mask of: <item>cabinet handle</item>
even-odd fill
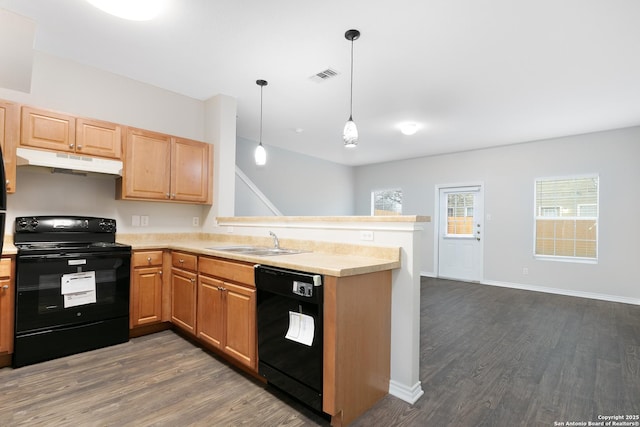
[[[150,265],[151,263],[151,257],[148,257],[147,260]]]
[[[9,186],[11,182],[8,178],[6,181],[6,185]]]
[[[179,263],[183,264],[184,263],[184,259],[179,259]]]
[[[195,283],[196,280],[193,278],[190,279],[191,283]]]
[[[80,150],[82,149],[82,145],[77,145],[77,149]]]
[[[69,146],[69,148],[73,149],[74,148],[74,144],[72,143],[70,143]]]
[[[175,199],[175,193],[172,193],[171,196],[172,199]]]
[[[166,193],[166,198],[170,198],[170,193]]]
[[[158,271],[158,274],[161,275],[164,273],[162,271]]]
[[[2,286],[3,291],[4,290],[6,290],[10,287],[7,285],[6,285]]]

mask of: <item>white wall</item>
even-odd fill
[[[260,190],[283,215],[294,216],[330,216],[353,215],[354,209],[353,168],[315,158],[264,144],[268,158],[266,166],[256,166],[254,160],[254,152],[257,142],[238,137],[236,144],[236,163],[243,173],[247,176],[258,186]],[[248,208],[243,211],[237,211],[236,216],[251,216],[254,209]],[[242,207],[245,202],[236,198],[236,207]]]
[[[635,188],[640,181],[640,127],[630,128],[514,145],[504,147],[358,167],[356,171],[356,214],[366,215],[370,211],[370,191],[380,188],[401,187],[404,194],[403,214],[435,215],[435,185],[484,182],[486,216],[484,235],[484,282],[592,297],[597,297],[640,304],[640,293],[634,268],[640,257],[639,232],[632,222],[640,208],[640,192]],[[599,261],[597,265],[535,260],[533,256],[534,190],[535,178],[598,173],[600,181]],[[422,260],[422,274],[434,275],[434,245],[435,225],[432,221],[427,227]],[[529,269],[529,275],[523,276],[523,266]]]

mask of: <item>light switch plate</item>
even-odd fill
[[[132,215],[132,226],[135,227],[139,227],[140,225],[140,215]]]

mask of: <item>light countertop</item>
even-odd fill
[[[215,250],[215,246],[250,245],[271,247],[273,241],[269,238],[242,236],[234,236],[206,233],[156,233],[154,234],[117,234],[116,239],[119,243],[130,244],[134,250],[161,249],[176,250],[252,263],[261,264],[339,277],[355,275],[400,268],[400,248],[298,240],[282,239],[280,243],[282,248],[302,250],[302,253],[265,256],[259,256]],[[12,241],[12,236],[5,238],[2,252],[2,256],[14,256],[18,252]]]
[[[281,247],[306,251],[301,253],[280,255],[259,256],[215,250],[216,247],[239,245],[271,246],[271,239],[242,236],[236,236],[232,241],[229,236],[204,233],[147,235],[131,234],[117,236],[117,242],[130,244],[134,250],[168,249],[224,258],[233,260],[266,265],[340,277],[369,273],[400,268],[400,247],[380,247],[335,243],[307,241],[281,240]]]

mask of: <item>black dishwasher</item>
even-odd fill
[[[263,266],[255,266],[255,280],[257,291],[257,312],[259,373],[272,385],[286,392],[316,410],[322,411],[323,373],[323,295],[322,276],[286,269]]]

